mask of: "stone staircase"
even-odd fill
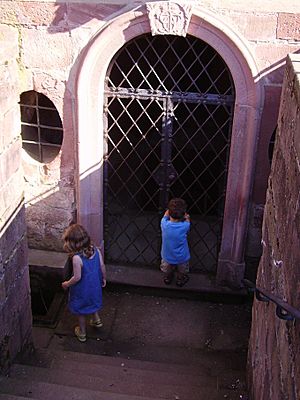
[[[0,399],[7,400],[21,400],[28,399],[51,400],[150,400],[158,399],[187,400],[230,400],[245,399],[243,390],[234,390],[226,386],[230,380],[230,370],[227,377],[218,373],[205,365],[199,366],[153,362],[92,354],[70,351],[37,350],[30,355],[25,356],[12,366],[8,377],[0,377]]]
[[[74,327],[78,321],[69,313],[67,307],[62,310],[59,321],[55,327],[34,326],[33,333],[35,348],[31,352],[22,354],[12,366],[7,376],[0,376],[0,400],[22,400],[26,399],[47,400],[156,400],[160,399],[175,400],[246,400],[245,371],[250,312],[248,304],[225,304],[178,298],[147,296],[129,292],[113,292],[106,290],[104,294],[104,308],[102,314],[104,326],[99,330],[88,326],[87,343],[80,343],[74,336]]]

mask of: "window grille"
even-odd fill
[[[208,44],[192,36],[182,37],[145,34],[136,38],[126,44],[113,59],[106,76],[104,115],[105,132],[104,188],[105,254],[107,263],[127,265],[158,266],[160,257],[160,220],[169,199],[173,197],[181,197],[186,200],[192,220],[192,226],[189,238],[191,257],[190,265],[194,271],[214,272],[216,268],[221,238],[230,145],[231,129],[235,91],[231,74],[221,56]]]
[[[63,131],[61,119],[56,108],[50,99],[49,99],[44,95],[35,91],[28,91],[21,94],[20,99],[21,123],[21,132],[23,149],[34,159],[42,163],[49,163],[57,156],[60,150],[63,138]]]

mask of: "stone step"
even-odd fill
[[[21,379],[7,378],[0,382],[0,390],[2,393],[0,399],[7,400],[25,400],[29,399],[42,400],[64,400],[68,399],[77,400],[160,400],[153,397],[142,396],[144,397],[123,394],[98,391],[93,390],[93,388],[86,389],[63,385],[37,381],[30,377],[26,379]],[[91,382],[89,386],[93,386]]]
[[[88,340],[84,345],[74,338],[54,336],[50,346],[51,350],[61,351],[66,356],[70,353],[75,353],[70,357],[82,357],[77,354],[87,354],[82,358],[88,360],[90,355],[96,360],[98,355],[105,358],[103,361],[113,365],[120,359],[124,360],[139,369],[142,361],[144,368],[173,372],[176,369],[181,372],[195,375],[210,373],[215,375],[221,374],[225,371],[234,379],[245,379],[246,354],[243,350],[229,351],[225,351],[206,349],[200,349],[189,347],[183,347],[152,344],[147,344],[125,343]]]
[[[19,379],[28,383],[33,382],[41,382],[78,388],[103,392],[112,393],[124,394],[132,396],[137,396],[154,398],[190,400],[199,400],[202,394],[210,393],[210,400],[221,398],[222,391],[223,395],[228,393],[228,388],[220,388],[217,378],[199,377],[199,384],[187,385],[183,384],[183,379],[177,378],[177,382],[167,383],[155,381],[158,375],[151,370],[146,378],[123,371],[125,375],[120,378],[120,375],[115,376],[112,370],[111,377],[99,377],[97,372],[87,367],[85,373],[77,371],[34,367],[26,365],[14,364],[11,369],[10,374],[11,378]]]
[[[42,367],[52,367],[69,362],[79,364],[83,364],[86,369],[85,364],[93,364],[94,368],[101,367],[102,369],[108,367],[125,368],[129,370],[133,370],[154,371],[165,374],[177,374],[193,376],[205,375],[206,376],[210,375],[214,376],[218,373],[215,368],[208,366],[205,360],[203,360],[203,365],[192,366],[173,363],[172,364],[168,363],[152,361],[147,361],[135,359],[131,359],[120,357],[113,357],[105,355],[89,354],[89,353],[73,351],[64,351],[44,349],[36,349],[33,353],[28,355],[24,354],[21,358],[18,359],[18,363]]]
[[[215,352],[203,354],[203,358],[202,365],[197,365],[170,364],[162,362],[144,361],[136,359],[129,359],[118,357],[114,357],[83,353],[71,351],[64,351],[44,349],[39,349],[17,361],[21,364],[24,364],[47,368],[67,370],[71,372],[75,371],[84,374],[87,370],[92,372],[98,376],[111,378],[111,376],[119,377],[119,379],[126,377],[126,379],[133,374],[143,380],[147,380],[151,372],[151,382],[157,384],[162,382],[170,384],[182,381],[184,385],[207,385],[211,382],[221,388],[231,388],[237,385],[241,388],[245,387],[244,374],[237,370],[230,369],[230,365],[220,367],[215,359],[217,355]]]
[[[31,397],[27,397],[14,395],[5,393],[3,394],[0,393],[0,400],[29,400],[33,398]]]
[[[91,363],[59,359],[54,359],[50,369],[61,370],[66,370],[73,373],[77,373],[90,376],[100,377],[105,380],[112,380],[112,376],[114,382],[127,382],[130,380],[137,380],[145,384],[172,385],[177,385],[179,381],[181,385],[192,385],[197,386],[201,385],[209,380],[209,376],[199,376],[183,374],[174,372],[171,374],[168,372],[144,370],[142,365],[140,369],[133,368],[129,368],[124,365],[116,366],[110,366]]]

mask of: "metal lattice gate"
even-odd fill
[[[229,153],[234,91],[231,76],[223,60],[209,45],[191,36],[183,37],[143,35],[128,43],[116,56],[111,65],[107,75],[105,97],[105,153],[104,176],[105,256],[108,264],[158,266],[160,258],[160,220],[170,197],[181,197],[186,200],[192,223],[189,241],[191,252],[191,268],[195,271],[215,272],[221,235]]]

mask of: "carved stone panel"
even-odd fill
[[[146,3],[151,30],[152,35],[171,35],[186,36],[189,23],[191,18],[192,12],[192,6],[188,4],[181,4],[169,1],[158,1],[160,2]]]

